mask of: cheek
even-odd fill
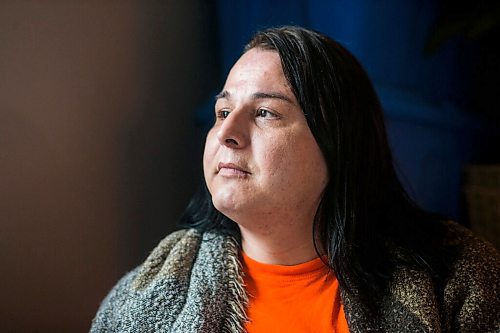
[[[299,135],[290,135],[287,139],[283,152],[277,154],[282,156],[280,161],[283,172],[287,179],[283,179],[291,186],[294,186],[304,190],[318,190],[322,191],[328,180],[328,174],[325,160],[318,145],[310,132],[304,132]]]
[[[271,187],[276,190],[280,190],[282,187],[286,188],[289,184],[295,180],[299,170],[302,169],[301,149],[298,145],[294,136],[287,133],[281,133],[281,135],[269,138],[267,140],[263,140],[259,146],[253,148],[259,148],[260,154],[258,152],[254,152],[254,156],[260,159],[258,164],[263,170],[263,175],[269,177],[267,181]]]
[[[213,168],[213,161],[217,150],[217,146],[216,137],[212,130],[210,130],[210,131],[207,135],[207,137],[205,143],[203,158],[203,167],[205,178],[208,186],[208,177],[211,173],[211,171]]]
[[[287,162],[286,162],[289,158],[286,147],[282,145],[277,144],[273,143],[274,144],[268,144],[263,155],[261,164],[266,171],[266,173],[272,176],[285,172],[287,168]]]

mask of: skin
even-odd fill
[[[328,179],[327,167],[322,154],[308,126],[304,115],[283,73],[280,59],[277,52],[254,48],[246,52],[235,64],[229,74],[222,92],[218,95],[215,107],[216,119],[214,126],[207,135],[204,156],[204,176],[215,207],[238,224],[241,232],[243,249],[248,256],[263,263],[287,265],[299,264],[317,257],[312,238],[313,219]]]

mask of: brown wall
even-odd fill
[[[140,262],[155,243],[174,227],[177,218],[200,177],[202,135],[194,124],[195,108],[207,98],[215,77],[212,40],[209,30],[210,12],[201,1],[12,1],[0,1],[0,294],[0,332],[85,332],[102,298],[119,276]]]

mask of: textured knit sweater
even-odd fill
[[[183,332],[244,332],[245,311],[248,300],[244,286],[238,244],[232,237],[215,233],[201,233],[195,230],[181,230],[167,236],[153,251],[143,264],[123,277],[103,301],[92,324],[91,332]],[[388,292],[378,298],[379,309],[375,315],[362,306],[354,293],[340,292],[350,332],[500,332],[500,257],[492,246],[475,238],[467,229],[450,223],[448,236],[443,245],[461,249],[450,264],[450,270],[440,283],[435,283],[427,273],[405,267],[397,267],[389,285]]]

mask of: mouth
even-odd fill
[[[222,176],[231,177],[236,177],[240,178],[245,177],[251,174],[251,173],[242,167],[239,166],[233,163],[226,163],[220,162],[218,165],[217,169],[217,173]]]

